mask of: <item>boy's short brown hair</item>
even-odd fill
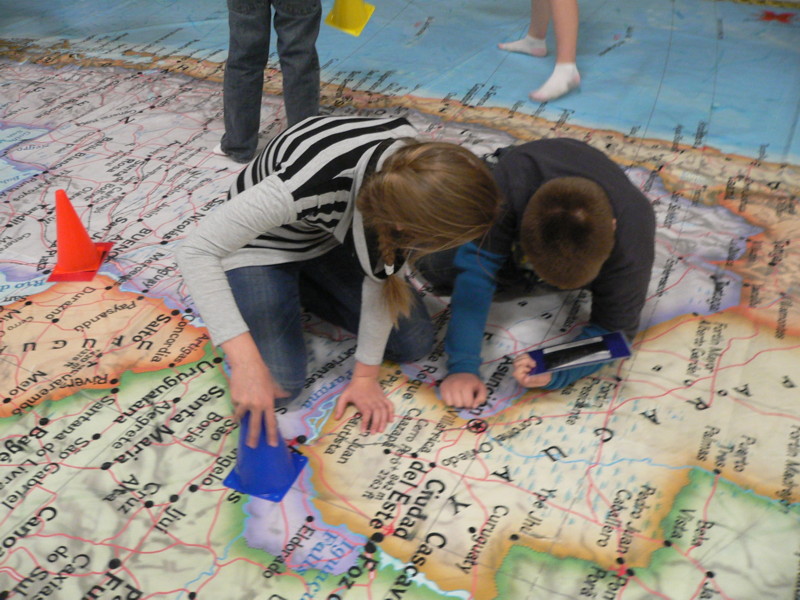
[[[537,275],[547,283],[563,289],[572,289],[585,286],[595,279],[614,246],[614,216],[609,199],[602,187],[593,181],[582,177],[561,177],[546,182],[533,195],[524,212],[520,234],[520,244],[527,258]]]

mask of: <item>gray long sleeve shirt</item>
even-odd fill
[[[213,342],[218,345],[247,331],[248,327],[239,311],[224,271],[247,266],[270,265],[310,259],[322,255],[343,242],[351,229],[357,254],[365,272],[362,294],[362,313],[355,359],[366,364],[381,364],[392,322],[382,298],[384,264],[369,252],[360,215],[354,204],[370,159],[379,171],[384,160],[403,144],[400,138],[415,137],[417,131],[403,118],[378,119],[359,117],[312,117],[279,134],[240,174],[232,187],[230,199],[205,218],[180,246],[176,255],[178,264],[197,308],[208,328]]]

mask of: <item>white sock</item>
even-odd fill
[[[535,101],[543,102],[555,99],[580,86],[580,76],[575,63],[557,63],[551,75],[548,79],[541,87],[530,94],[530,98]]]
[[[547,53],[546,40],[533,37],[527,34],[524,38],[516,41],[498,44],[498,48],[506,51],[513,52],[523,53],[538,57],[544,57]]]

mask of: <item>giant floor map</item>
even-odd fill
[[[520,389],[510,375],[510,356],[545,343],[569,339],[586,319],[589,296],[584,291],[497,299],[485,335],[483,374],[492,393],[486,405],[470,412],[447,409],[437,397],[436,382],[445,372],[441,347],[419,364],[384,364],[382,382],[397,416],[385,434],[362,436],[352,409],[336,421],[331,410],[352,368],[354,337],[308,315],[305,328],[313,356],[305,394],[279,420],[290,447],[309,461],[283,502],[274,503],[229,490],[222,481],[236,462],[238,428],[232,416],[223,355],[212,344],[175,267],[173,249],[224,197],[238,166],[210,152],[222,132],[221,82],[227,31],[224,3],[205,1],[30,2],[4,5],[0,41],[0,599],[231,599],[286,600],[581,599],[790,599],[800,597],[800,145],[800,10],[795,2],[583,1],[578,61],[584,80],[581,90],[542,106],[527,101],[527,93],[549,74],[553,60],[501,53],[494,44],[521,36],[527,27],[528,3],[455,0],[380,3],[360,38],[324,27],[320,39],[324,112],[406,115],[425,138],[458,142],[481,154],[501,146],[554,135],[583,139],[608,153],[651,200],[658,219],[656,264],[634,356],[555,393]],[[64,188],[93,239],[114,244],[98,275],[89,283],[48,282],[56,257],[54,192]],[[280,73],[272,60],[264,89],[263,140],[282,128]],[[443,336],[448,302],[415,280],[434,316]]]

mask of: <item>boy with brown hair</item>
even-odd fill
[[[504,200],[501,215],[486,237],[449,253],[441,253],[420,263],[420,271],[438,289],[452,284],[451,317],[445,342],[449,373],[440,386],[442,398],[449,406],[473,408],[486,401],[487,388],[479,376],[481,342],[500,271],[504,273],[503,279],[516,282],[533,279],[563,289],[588,288],[592,294],[590,322],[577,337],[578,340],[621,329],[631,340],[636,334],[649,283],[654,256],[655,217],[649,200],[605,154],[580,141],[564,138],[533,141],[496,153],[500,156],[493,173]],[[522,386],[558,389],[601,368],[596,365],[531,376],[532,360],[525,352],[515,359],[514,376]]]

